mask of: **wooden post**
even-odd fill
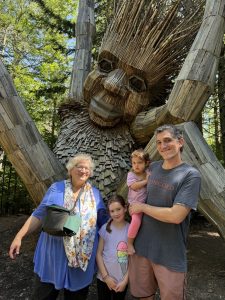
[[[69,97],[71,102],[83,102],[83,85],[86,78],[91,68],[91,58],[92,42],[95,32],[94,4],[94,0],[79,0],[79,6],[78,17],[76,25],[76,41],[75,54],[71,80]]]

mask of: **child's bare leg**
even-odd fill
[[[133,255],[135,253],[135,249],[133,244],[134,242],[134,238],[129,238],[128,236],[128,255]]]

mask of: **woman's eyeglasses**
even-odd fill
[[[82,166],[75,166],[77,170],[78,168],[79,171],[83,171],[84,170],[86,172],[90,172],[90,169],[88,167]]]

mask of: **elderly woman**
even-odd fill
[[[46,193],[41,203],[28,219],[17,234],[11,245],[9,255],[13,260],[19,253],[23,237],[37,229],[42,225],[42,221],[46,214],[46,207],[53,204],[60,205],[68,209],[74,208],[75,212],[80,214],[82,220],[79,231],[75,236],[69,237],[52,236],[42,231],[39,238],[34,257],[34,271],[37,275],[33,297],[33,299],[38,300],[56,299],[60,289],[64,289],[64,299],[71,299],[82,300],[87,299],[88,289],[92,281],[95,270],[95,259],[98,241],[98,228],[107,221],[107,216],[104,205],[99,191],[88,182],[89,177],[92,175],[94,166],[93,162],[90,156],[86,154],[78,154],[70,159],[66,167],[69,175],[69,179],[62,181],[53,183]]]

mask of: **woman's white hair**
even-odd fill
[[[94,168],[94,163],[91,156],[88,154],[83,153],[79,153],[74,156],[75,157],[70,158],[67,164],[66,165],[67,170],[69,175],[70,175],[70,171],[76,166],[79,165],[80,161],[87,161],[89,164],[90,172],[90,176],[94,175],[93,174]]]

